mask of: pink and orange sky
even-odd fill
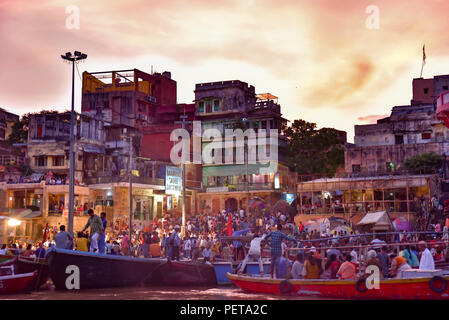
[[[188,103],[194,100],[194,83],[239,79],[255,86],[258,93],[269,92],[278,96],[284,117],[292,121],[299,118],[318,123],[318,127],[334,127],[348,132],[348,140],[353,141],[354,125],[370,123],[390,113],[392,106],[409,104],[412,95],[411,81],[420,75],[423,43],[426,45],[427,64],[424,69],[423,77],[449,73],[449,21],[448,16],[449,0],[418,0],[398,1],[376,0],[283,0],[271,1],[249,0],[188,0],[64,1],[60,0],[46,1],[0,0],[0,106],[17,114],[48,109],[64,110],[70,108],[71,90],[71,69],[59,56],[65,52],[79,50],[88,54],[88,59],[79,65],[79,72],[137,68],[150,73],[151,67],[160,72],[169,70],[178,84],[178,103]],[[80,29],[68,29],[66,7],[76,5],[80,11]],[[370,4],[379,7],[379,29],[369,29],[364,25],[369,15],[365,10]],[[80,110],[81,81],[76,74],[76,110]]]

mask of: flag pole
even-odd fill
[[[425,52],[425,45],[423,45],[423,56],[422,65],[421,69],[420,78],[422,78],[423,68],[425,64],[426,55]]]

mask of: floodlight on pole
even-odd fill
[[[75,122],[74,101],[74,82],[75,66],[75,62],[77,62],[87,58],[87,55],[82,53],[79,51],[75,51],[73,55],[70,51],[64,54],[66,55],[61,55],[62,58],[72,63],[72,92],[71,109],[70,132],[70,162],[69,185],[69,202],[68,209],[69,207],[68,217],[68,232],[73,234],[74,205],[74,191],[75,169],[75,163],[74,140],[74,126]]]

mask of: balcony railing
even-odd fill
[[[223,192],[242,191],[246,191],[246,185],[245,183],[241,183],[239,184],[217,185],[210,185],[205,187],[205,191],[208,192]],[[251,183],[247,186],[249,191],[260,190],[275,190],[274,185],[274,183]],[[288,189],[288,185],[280,185],[280,188],[277,190],[284,190]]]
[[[106,176],[104,177],[95,177],[85,178],[84,180],[87,185],[96,184],[118,183],[123,182],[129,182],[129,178],[126,176]],[[165,185],[165,179],[154,178],[150,177],[137,177],[133,176],[132,181],[134,183],[147,184],[154,185],[158,185],[162,186]]]

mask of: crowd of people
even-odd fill
[[[437,231],[428,235],[412,235],[405,233],[398,234],[391,240],[398,246],[390,247],[381,245],[366,252],[358,248],[369,244],[371,238],[357,231],[333,231],[328,227],[320,231],[310,230],[301,223],[295,224],[292,216],[272,212],[249,214],[242,210],[236,212],[222,211],[215,214],[198,215],[187,220],[183,237],[181,233],[181,217],[166,215],[163,219],[159,219],[147,224],[135,224],[131,235],[128,229],[109,232],[108,223],[104,212],[98,216],[89,208],[89,220],[83,229],[71,234],[65,230],[65,226],[59,226],[59,232],[49,237],[43,243],[27,244],[12,243],[8,248],[3,244],[0,254],[8,254],[41,257],[45,257],[46,250],[53,245],[57,248],[114,255],[150,258],[168,258],[174,260],[199,260],[209,263],[216,261],[241,261],[237,272],[244,272],[248,262],[252,260],[259,263],[260,273],[264,274],[263,259],[270,259],[272,277],[285,278],[304,278],[349,279],[361,276],[368,265],[377,265],[382,271],[383,277],[399,277],[402,270],[420,267],[430,268],[433,263],[446,261],[447,245],[440,241],[448,241],[448,226],[444,225],[443,232]],[[233,238],[229,241],[222,241],[224,236],[246,236],[246,241],[238,241]],[[407,243],[426,239],[428,242],[419,242],[419,248]]]

